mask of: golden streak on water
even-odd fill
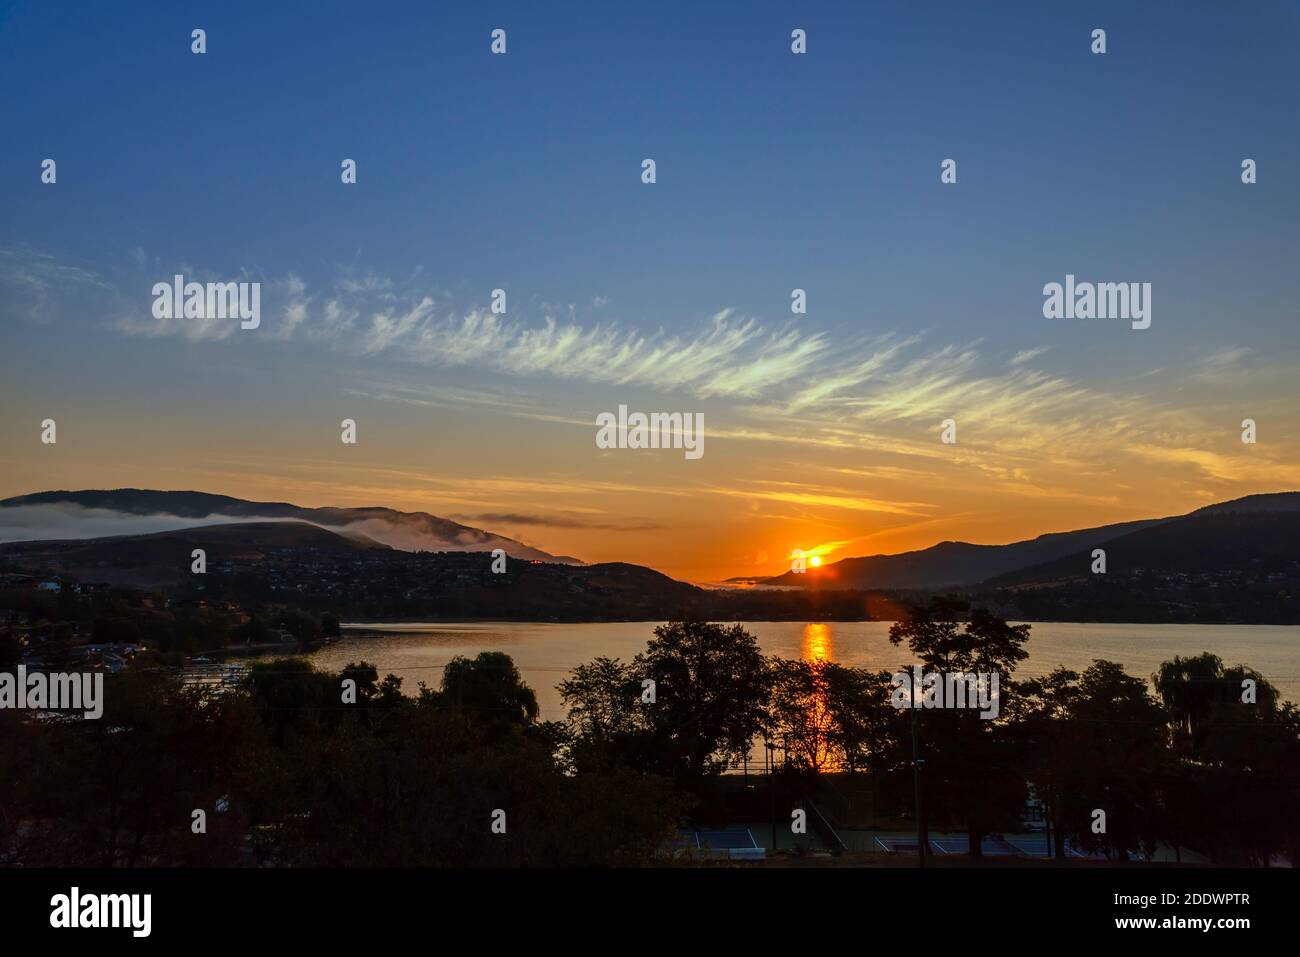
[[[805,724],[805,743],[809,758],[815,767],[823,771],[838,771],[838,763],[830,750],[827,735],[832,720],[827,707],[825,692],[820,690],[813,695]],[[802,658],[809,663],[834,661],[833,638],[830,626],[824,623],[809,623],[804,628],[802,636]]]
[[[802,658],[810,663],[820,660],[830,661],[834,660],[832,641],[832,634],[829,626],[824,623],[809,623],[803,628],[802,643]]]

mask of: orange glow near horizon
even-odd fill
[[[809,568],[818,568],[822,566],[824,557],[829,555],[848,543],[841,541],[823,542],[809,549],[793,548],[788,555],[788,559],[804,558]]]
[[[1194,448],[1180,458],[1151,462],[1152,444],[1107,450],[1083,480],[1056,446],[1020,450],[1020,466],[1007,472],[994,459],[1003,452],[963,445],[963,456],[809,446],[790,464],[785,446],[769,441],[718,438],[715,451],[695,463],[657,453],[590,456],[591,435],[566,423],[530,422],[527,432],[514,419],[469,412],[445,433],[432,431],[425,408],[404,405],[362,408],[372,425],[360,445],[343,447],[334,431],[321,432],[320,415],[285,406],[253,428],[244,417],[223,418],[217,400],[190,414],[103,402],[77,417],[77,440],[46,447],[32,441],[28,424],[48,415],[35,399],[19,394],[0,418],[0,447],[6,450],[0,497],[57,489],[144,488],[203,491],[263,502],[288,502],[305,507],[382,507],[437,516],[585,562],[632,562],[684,581],[706,584],[787,574],[798,550],[817,581],[833,583],[843,558],[909,552],[949,540],[998,545],[1056,532],[1182,513],[1217,501],[1296,488],[1300,462],[1268,450],[1288,448],[1285,433],[1267,447],[1243,446],[1235,432],[1206,458]],[[1140,467],[1144,482],[1105,492],[1104,477]],[[151,441],[132,446],[131,421],[149,421]]]

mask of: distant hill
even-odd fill
[[[1148,572],[1160,576],[1235,573],[1257,579],[1288,572],[1300,562],[1300,511],[1227,510],[1212,506],[1178,519],[1114,538],[1104,543],[1107,576],[1116,577]],[[1087,581],[1093,577],[1091,548],[990,579],[985,584],[991,587],[1049,585],[1071,581]]]
[[[245,522],[131,536],[114,536],[95,539],[0,543],[0,558],[17,566],[32,569],[52,569],[80,580],[149,587],[185,580],[190,574],[191,555],[195,548],[204,550],[207,562],[214,565],[226,561],[259,562],[278,550],[310,550],[338,555],[377,549],[391,551],[390,547],[356,535],[342,535],[310,524],[298,522]]]
[[[492,571],[493,557],[485,552],[407,552],[354,535],[340,534],[308,523],[277,521],[212,525],[144,535],[0,544],[0,565],[42,575],[52,574],[82,582],[149,590],[163,587],[171,597],[233,601],[250,608],[285,602],[361,618],[462,617],[537,620],[655,620],[690,613],[706,613],[711,593],[644,567],[623,562],[576,566],[510,558],[502,574]],[[194,548],[204,549],[208,568],[202,576],[191,572],[191,555]]]
[[[943,542],[922,550],[895,554],[845,559],[807,570],[804,574],[788,573],[765,580],[767,585],[862,589],[929,589],[976,584],[992,577],[1091,547],[1131,531],[1151,526],[1168,519],[1151,519],[1069,532],[1047,534],[1034,539],[1005,545],[982,545],[951,541]]]
[[[307,508],[283,502],[258,502],[196,491],[165,491],[128,488],[111,490],[47,491],[0,500],[0,528],[9,541],[95,537],[89,526],[104,527],[125,534],[155,532],[180,525],[220,523],[224,519],[277,519],[304,522],[343,533],[358,535],[403,550],[458,551],[490,551],[498,547],[514,558],[580,565],[579,560],[566,556],[556,556],[513,539],[422,512],[404,512],[382,507],[344,508],[333,507]]]
[[[1280,492],[1257,494],[1206,506],[1189,513],[1187,517],[1211,514],[1271,512],[1293,512],[1300,511],[1300,492]]]
[[[1300,513],[1300,491],[1255,495],[1198,509],[1187,516],[1150,519],[1045,535],[1030,540],[1001,545],[981,545],[958,542],[944,542],[923,550],[897,554],[844,559],[801,574],[787,573],[765,580],[768,585],[843,589],[935,589],[1017,581],[1016,574],[1047,575],[1054,569],[1074,566],[1078,556],[1107,543],[1173,523],[1183,523],[1194,517]],[[1246,560],[1250,542],[1240,542],[1245,551],[1234,552],[1235,560]],[[1226,523],[1215,527],[1227,533],[1233,523]],[[1215,552],[1227,562],[1229,552],[1225,549]],[[1158,536],[1138,542],[1164,540]]]
[[[1300,625],[1300,511],[1292,509],[1294,498],[1260,497],[1256,500],[1215,506],[1101,543],[1106,557],[1105,574],[1094,573],[1091,549],[1011,572],[964,591],[971,603],[997,610],[1002,616],[1030,620],[1177,623],[1235,623]]]

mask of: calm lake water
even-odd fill
[[[508,653],[537,695],[543,720],[560,720],[564,712],[556,686],[575,666],[601,655],[629,660],[646,645],[655,622],[592,623],[417,623],[344,624],[342,639],[310,656],[319,667],[336,672],[352,661],[365,660],[377,666],[381,676],[390,673],[403,677],[403,691],[414,696],[421,681],[438,688],[444,664],[457,655],[472,656],[487,649]],[[1178,654],[1217,653],[1229,664],[1247,664],[1263,674],[1291,701],[1300,701],[1300,626],[1094,624],[1033,622],[1027,658],[1016,673],[1022,677],[1043,675],[1059,665],[1082,671],[1097,657],[1120,662],[1128,673],[1148,679],[1160,663]],[[913,663],[906,647],[893,647],[888,640],[889,622],[748,622],[744,626],[757,637],[765,654],[812,660],[823,657],[854,666],[893,670]]]

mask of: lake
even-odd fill
[[[348,623],[343,626],[343,638],[309,656],[318,667],[336,672],[352,661],[366,660],[377,667],[381,676],[391,673],[401,676],[406,694],[417,694],[419,681],[438,688],[444,664],[457,655],[472,657],[485,649],[509,653],[528,684],[536,691],[543,720],[561,720],[565,714],[556,686],[577,665],[601,655],[629,660],[644,647],[656,622],[585,623],[529,623],[515,622],[415,623]],[[1300,626],[1032,623],[1028,658],[1015,673],[1020,677],[1042,676],[1060,664],[1081,672],[1097,657],[1120,662],[1129,674],[1149,679],[1160,663],[1178,654],[1185,656],[1207,651],[1220,655],[1227,664],[1248,664],[1279,688],[1285,700],[1300,701]],[[757,636],[764,654],[812,660],[821,656],[851,666],[893,670],[913,663],[906,647],[893,647],[888,640],[889,622],[747,622],[743,626]]]

